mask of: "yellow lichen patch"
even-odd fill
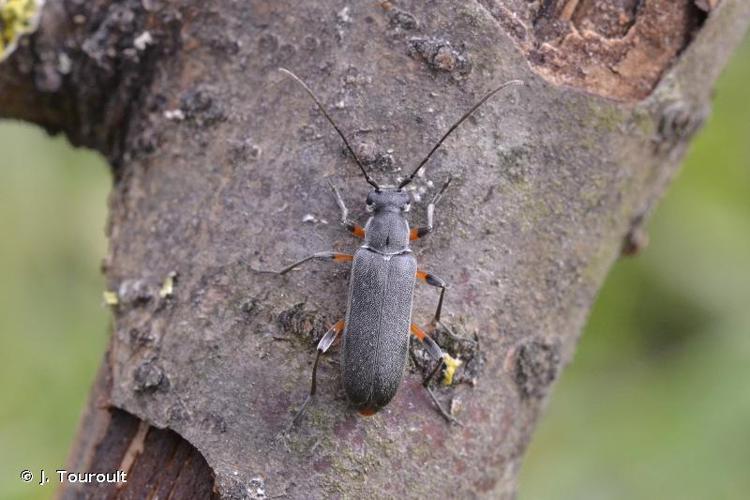
[[[44,0],[0,0],[0,62],[7,57],[14,51],[21,36],[36,30]]]
[[[445,367],[443,379],[443,385],[451,385],[453,382],[453,378],[458,367],[461,366],[462,362],[459,358],[454,358],[449,354],[444,352],[443,356]]]
[[[117,292],[109,291],[104,291],[103,294],[103,299],[105,304],[109,306],[113,306],[118,305],[119,301],[119,298]]]
[[[177,273],[173,271],[168,274],[163,283],[159,292],[160,298],[165,298],[169,297],[173,294],[174,288],[174,281]]]

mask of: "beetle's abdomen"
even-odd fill
[[[351,271],[349,300],[342,346],[342,379],[347,396],[358,409],[365,412],[374,412],[386,405],[395,394],[402,379],[408,353],[412,300],[416,271],[416,261],[411,254],[396,255],[388,258],[367,249],[359,249],[355,254]]]

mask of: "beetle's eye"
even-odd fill
[[[402,207],[402,211],[405,212],[409,212],[411,207],[411,203],[407,203]]]
[[[374,203],[368,203],[367,202],[366,207],[367,212],[373,212],[375,207]]]

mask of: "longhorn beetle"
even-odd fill
[[[409,332],[425,345],[427,352],[438,362],[422,382],[443,417],[450,422],[456,422],[452,415],[443,408],[429,387],[430,381],[443,365],[444,356],[439,346],[422,328],[411,322],[413,291],[417,279],[440,289],[438,304],[431,325],[433,329],[439,325],[445,292],[448,286],[443,279],[419,269],[408,243],[432,232],[435,207],[453,178],[449,177],[427,206],[427,225],[410,229],[405,214],[409,211],[412,199],[410,193],[404,190],[448,136],[485,102],[505,87],[524,83],[517,80],[508,81],[485,95],[451,126],[414,170],[396,186],[379,185],[371,178],[345,136],[304,81],[287,69],[278,69],[294,80],[303,88],[338,134],[368,183],[374,188],[367,196],[366,205],[368,212],[372,213],[364,228],[348,218],[348,210],[337,188],[329,182],[341,213],[341,223],[352,233],[365,241],[353,255],[329,251],[316,253],[294,263],[279,271],[270,272],[283,275],[312,260],[330,260],[338,262],[352,262],[346,316],[331,327],[319,341],[313,368],[310,392],[292,422],[292,426],[297,423],[316,392],[316,375],[320,357],[339,337],[343,339],[341,364],[343,384],[347,397],[363,416],[372,415],[387,405],[396,393],[402,379],[408,356]]]

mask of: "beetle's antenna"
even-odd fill
[[[349,152],[353,157],[361,170],[367,182],[378,190],[380,189],[376,182],[371,179],[360,160],[356,154],[343,133],[335,123],[313,92],[304,81],[291,71],[284,68],[277,68],[283,73],[295,80],[308,94],[315,103],[320,111],[340,136]]]
[[[399,184],[398,188],[401,189],[410,183],[423,166],[425,165],[432,155],[442,144],[447,137],[481,106],[494,95],[508,86],[522,85],[525,83],[520,80],[512,80],[504,83],[486,95],[473,106],[455,123],[447,131],[434,146],[413,172]]]

